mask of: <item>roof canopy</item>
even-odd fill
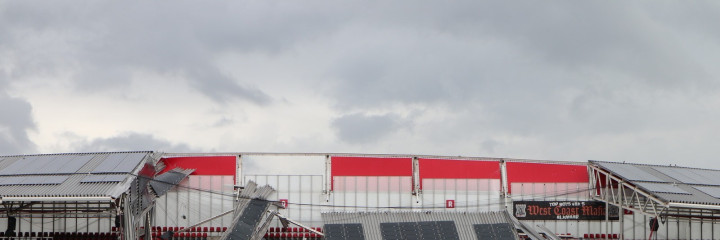
[[[610,162],[590,161],[591,175],[591,184],[595,185],[597,189],[595,197],[599,199],[626,209],[637,210],[650,215],[669,215],[668,211],[672,209],[687,209],[686,215],[691,217],[710,212],[720,210],[720,170],[702,169],[673,166],[668,166],[633,164]]]
[[[13,156],[0,156],[0,198],[4,201],[81,201],[106,200],[115,199],[128,190],[131,184],[145,163],[153,164],[154,159],[153,152],[147,151],[145,152],[81,153]]]

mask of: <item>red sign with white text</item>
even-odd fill
[[[446,208],[455,208],[455,201],[453,200],[446,200]]]

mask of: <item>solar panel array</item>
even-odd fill
[[[494,224],[474,224],[473,227],[478,240],[515,240],[514,227],[507,223],[496,223]]]
[[[679,181],[684,183],[691,184],[714,185],[720,186],[720,172],[718,171],[707,170],[699,169],[679,168],[663,167],[654,167],[652,168]]]
[[[103,175],[90,175],[84,178],[79,182],[83,183],[107,183],[118,182],[122,182],[127,176],[123,174],[107,174]]]
[[[68,176],[39,176],[41,177],[35,176],[21,176],[17,177],[0,177],[0,186],[15,185],[35,185],[56,184],[60,184],[70,177]]]
[[[694,186],[694,188],[715,198],[720,198],[720,187],[708,186]]]
[[[383,240],[404,240],[417,239],[430,240],[453,239],[459,239],[457,230],[453,221],[428,221],[426,222],[405,222],[385,223],[381,223],[380,227]]]
[[[655,183],[643,182],[639,182],[635,184],[646,189],[649,191],[661,193],[682,194],[690,195],[691,193],[688,192],[671,183]]]
[[[638,166],[629,164],[616,163],[612,163],[603,162],[601,165],[611,171],[629,180],[634,181],[641,181],[662,182],[666,182],[666,181],[656,176],[649,173]]]
[[[62,174],[75,173],[84,165],[94,157],[90,155],[74,156],[57,155],[59,156],[29,156],[18,160],[0,171],[0,175],[11,175],[34,174]]]
[[[358,223],[350,223],[348,224],[325,224],[323,228],[325,232],[325,240],[364,240],[365,238],[364,232],[362,224]]]
[[[124,181],[128,173],[130,173],[143,161],[148,152],[127,152],[123,153],[100,153],[78,154],[42,155],[17,156],[0,158],[0,186],[17,185],[34,185],[61,184],[68,179],[70,175],[83,174],[92,174],[83,178],[79,183],[114,183]]]
[[[720,171],[716,170],[689,168],[673,166],[659,166],[602,162],[592,162],[629,181],[634,185],[654,194],[665,201],[672,202],[720,205]]]
[[[264,200],[252,199],[242,213],[236,220],[234,225],[229,234],[229,237],[226,239],[250,239],[254,232],[255,228],[262,218],[267,208],[268,208],[269,202]]]
[[[135,169],[142,160],[146,153],[130,153],[126,154],[113,154],[109,155],[105,160],[92,170],[91,173],[128,173]]]

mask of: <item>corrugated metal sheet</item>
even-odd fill
[[[460,239],[477,239],[473,225],[478,224],[512,223],[506,211],[488,212],[434,212],[429,211],[425,212],[358,212],[354,213],[344,212],[336,212],[322,213],[322,217],[325,224],[336,224],[359,223],[363,225],[365,235],[367,239],[382,239],[381,223],[423,222],[451,221],[455,222]]]
[[[111,197],[116,198],[128,189],[130,181],[134,180],[140,166],[147,161],[153,161],[153,152],[124,152],[90,153],[55,154],[37,155],[11,156],[0,157],[0,181],[21,177],[26,178],[25,183],[38,183],[36,184],[9,183],[0,185],[0,197]],[[125,172],[125,180],[118,182],[92,182],[81,183],[88,176],[92,176],[91,171],[110,157],[118,159],[135,158],[131,161],[135,166],[129,171]],[[37,165],[37,161],[43,163],[42,168],[11,172],[9,167],[25,164],[29,166]],[[64,170],[71,169],[75,172],[48,174],[49,169],[55,169]],[[68,178],[63,181],[56,181],[63,178]],[[67,168],[68,164],[73,165]]]
[[[660,166],[654,165],[632,164],[609,162],[592,161],[590,162],[612,173],[612,174],[620,177],[648,192],[667,202],[712,205],[720,205],[720,199],[695,188],[695,186],[720,186],[720,183],[717,177],[695,177],[698,176],[720,176],[720,170],[702,169],[690,168],[674,166]]]

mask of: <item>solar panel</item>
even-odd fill
[[[659,178],[649,173],[645,170],[635,165],[616,163],[598,162],[599,165],[629,180],[642,181],[667,182],[667,181]]]
[[[720,198],[720,187],[699,186],[694,186],[694,188],[707,194],[711,196],[716,198]]]
[[[60,184],[64,182],[70,176],[45,176],[39,175],[41,176],[26,176],[24,181],[20,184],[25,185],[34,185],[53,184]]]
[[[127,177],[127,176],[123,174],[123,175],[118,174],[115,174],[111,175],[105,175],[105,177],[104,181],[107,182],[120,182],[124,181]]]
[[[365,238],[363,229],[362,224],[356,223],[350,224],[325,224],[323,228],[326,234],[325,237],[326,240],[364,240]]]
[[[29,174],[35,172],[39,168],[39,164],[43,163],[42,160],[36,161],[40,157],[36,156],[29,156],[27,157],[23,157],[16,160],[16,161],[0,171],[0,175],[10,175],[25,174]]]
[[[269,204],[268,201],[253,199],[249,203],[243,211],[242,215],[238,217],[237,221],[233,226],[230,232],[230,235],[228,239],[250,239],[253,233],[256,226],[260,221],[266,210]]]
[[[515,238],[515,232],[513,227],[508,223],[496,223],[498,224],[493,224],[493,228],[495,233],[497,237],[497,239],[503,239],[514,240]]]
[[[129,153],[125,159],[119,165],[115,167],[114,172],[130,172],[135,169],[138,164],[142,161],[147,154],[145,153]]]
[[[438,239],[455,239],[455,240],[459,239],[459,233],[458,235],[457,229],[455,225],[455,222],[451,221],[439,221],[435,222],[436,227],[437,227],[440,238]]]
[[[325,238],[328,240],[341,239],[345,239],[344,235],[344,224],[326,224],[322,227],[325,233]],[[381,226],[382,228],[382,223]]]
[[[25,166],[18,170],[17,174],[24,174],[41,173],[39,174],[48,173],[55,173],[56,171],[62,164],[52,164],[52,160],[57,156],[33,156],[33,157],[25,159],[21,161],[16,162],[15,164],[21,164]]]
[[[438,240],[447,239],[459,239],[457,231],[454,222],[450,221],[427,221],[425,222],[407,222],[385,223],[381,223],[381,234],[384,240],[407,239]]]
[[[61,165],[58,169],[56,169],[55,173],[75,173],[86,164],[95,156],[91,155],[84,155],[78,156],[68,155],[63,157],[61,162],[59,159],[56,159],[53,164]]]
[[[183,172],[175,169],[164,173],[155,177],[150,183],[151,186],[157,195],[160,196],[164,195],[168,191],[174,187],[178,184],[189,175],[190,172],[188,171]]]
[[[365,238],[363,228],[361,224],[346,224],[345,229],[346,239],[351,240],[364,240]]]
[[[102,162],[91,171],[93,173],[100,173],[113,172],[113,171],[127,156],[127,154],[109,154]]]
[[[507,223],[497,223],[495,224],[477,224],[473,225],[474,230],[478,240],[515,240],[515,235],[513,227]]]
[[[695,184],[712,185],[716,185],[720,186],[720,171],[709,170],[699,169],[677,168],[665,167],[655,167],[653,168],[679,181],[684,183]]]
[[[126,177],[126,175],[114,174],[110,175],[91,175],[87,176],[80,181],[80,183],[92,183],[111,182],[119,182],[123,181]]]
[[[648,190],[648,191],[660,193],[682,194],[690,195],[690,193],[676,186],[669,183],[652,183],[638,182],[637,185],[642,187]]]
[[[474,224],[473,227],[478,240],[494,240],[495,236],[491,224]]]
[[[398,223],[399,225],[400,230],[404,239],[422,239],[422,238],[419,233],[419,228],[417,223],[411,222],[409,223]]]
[[[26,177],[3,177],[1,178],[0,179],[0,185],[16,185],[20,184],[24,181]]]
[[[417,225],[418,230],[423,239],[440,239],[439,232],[439,230],[436,225],[435,222],[418,222]]]
[[[19,159],[12,164],[1,171],[0,170],[0,175],[36,174],[52,174],[75,173],[93,157],[89,155],[84,155],[80,156],[76,155],[48,155],[46,156],[30,156]]]
[[[54,176],[40,175],[38,176],[33,176],[11,177],[6,177],[0,178],[0,185],[34,185],[55,184],[60,184],[70,177],[66,176]]]
[[[148,154],[144,153],[114,153],[109,155],[96,167],[90,173],[128,173],[135,169],[137,166],[144,158]]]

